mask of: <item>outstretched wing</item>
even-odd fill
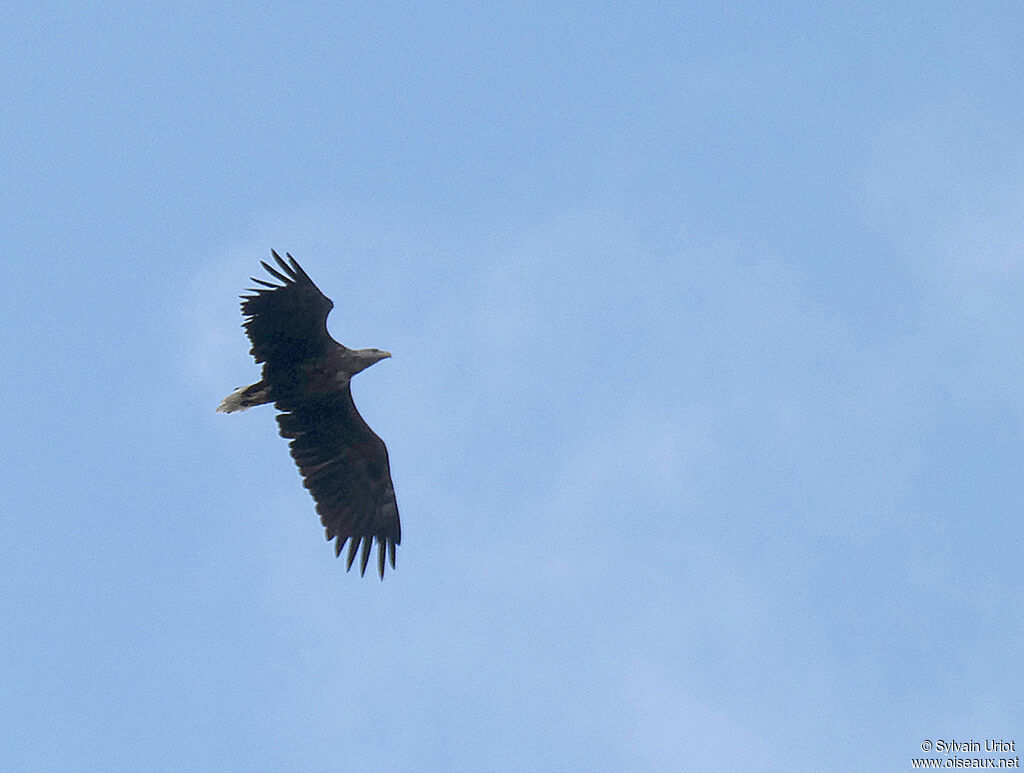
[[[283,284],[276,284],[251,277],[262,288],[249,288],[255,295],[243,295],[241,307],[245,316],[244,327],[252,345],[251,353],[257,361],[284,366],[324,354],[335,344],[326,329],[326,319],[334,303],[321,292],[292,256],[286,252],[288,263],[272,250],[272,256],[280,267],[280,271],[261,260],[262,267]]]
[[[307,396],[301,399],[285,398],[276,402],[280,435],[290,439],[291,455],[299,467],[305,486],[312,494],[328,540],[335,539],[335,551],[338,556],[348,540],[347,569],[351,567],[361,544],[361,573],[365,573],[372,544],[377,541],[377,568],[382,579],[385,571],[385,551],[394,569],[396,546],[401,542],[401,528],[385,444],[369,427],[357,411],[347,384],[344,390],[328,395]]]

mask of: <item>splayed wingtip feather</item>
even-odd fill
[[[277,253],[272,251],[272,253],[276,261],[284,272],[290,276],[293,281],[297,278],[294,271]],[[291,257],[287,252],[286,254],[289,258]]]
[[[346,571],[350,570],[359,546],[359,540],[353,536],[349,545],[346,562]]]
[[[291,283],[289,279],[274,268],[264,261],[261,261],[261,265],[265,268],[265,270],[273,276],[286,284]]]
[[[365,571],[368,564],[370,549],[372,545],[372,538],[368,537],[364,537],[362,541],[362,548],[360,562],[361,560],[361,567],[360,572],[361,576],[365,576]]]

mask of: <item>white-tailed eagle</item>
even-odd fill
[[[347,566],[349,570],[361,546],[361,574],[365,574],[373,541],[377,542],[377,569],[383,580],[386,553],[394,569],[396,548],[401,541],[401,528],[385,444],[367,425],[354,405],[349,383],[352,376],[391,354],[377,349],[352,350],[334,341],[326,329],[326,319],[333,305],[288,252],[287,262],[271,250],[279,270],[261,260],[261,264],[280,285],[252,277],[260,287],[247,290],[255,294],[241,296],[245,331],[252,344],[251,355],[263,365],[261,381],[228,395],[216,410],[229,413],[266,403],[274,403],[281,436],[290,439],[290,451],[313,498],[328,540],[334,540],[336,556],[348,541]]]

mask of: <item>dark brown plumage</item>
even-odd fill
[[[361,546],[360,571],[365,574],[373,541],[377,542],[377,569],[383,579],[386,554],[394,568],[396,547],[401,541],[401,529],[386,447],[358,413],[351,394],[350,377],[391,354],[377,349],[352,350],[334,341],[327,331],[326,319],[334,304],[316,286],[292,256],[286,253],[287,262],[272,250],[278,269],[261,261],[262,266],[281,284],[251,278],[262,287],[249,290],[255,294],[242,296],[243,325],[252,344],[251,355],[264,366],[261,382],[237,390],[223,401],[217,410],[229,413],[272,401],[280,412],[277,417],[281,436],[289,439],[291,453],[314,500],[328,540],[335,540],[335,551],[338,556],[348,541],[347,566],[349,570]]]

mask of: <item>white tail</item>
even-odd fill
[[[272,402],[262,381],[255,384],[238,388],[224,399],[215,411],[226,413],[242,411],[254,406]]]

